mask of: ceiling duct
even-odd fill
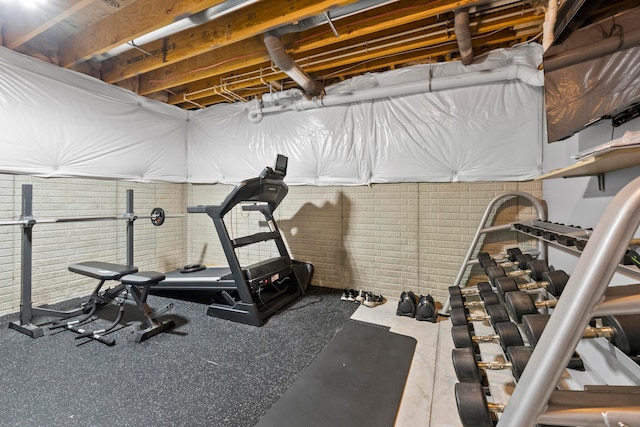
[[[460,9],[455,11],[454,24],[454,28],[459,51],[462,64],[466,66],[471,64],[473,60],[473,51],[471,39],[471,35],[469,21],[469,13],[468,9]]]
[[[286,51],[280,39],[271,33],[267,32],[264,36],[264,42],[270,56],[276,66],[278,67],[292,79],[310,96],[318,96],[323,92],[324,88],[323,84],[314,80],[303,70],[299,66],[294,60]]]

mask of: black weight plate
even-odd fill
[[[525,335],[529,341],[529,345],[533,348],[537,345],[538,341],[542,334],[548,322],[550,315],[548,314],[531,314],[523,316],[522,321],[522,325]]]
[[[463,427],[493,427],[494,423],[491,412],[489,411],[487,402],[482,385],[477,383],[456,383],[454,387],[454,391],[460,419]]]
[[[490,259],[491,257],[489,253],[485,252],[479,252],[477,256],[478,261],[482,260],[483,259]]]
[[[487,313],[490,317],[491,324],[495,329],[495,324],[505,322],[509,322],[510,318],[508,313],[506,309],[503,305],[490,305],[485,308]]]
[[[515,257],[518,264],[518,268],[522,270],[527,268],[526,267],[528,262],[534,260],[534,258],[529,254],[520,254]]]
[[[480,282],[476,284],[477,288],[480,293],[487,292],[492,292],[493,290],[491,284],[488,282]]]
[[[456,296],[451,296],[449,301],[451,306],[451,308],[464,308],[465,306],[463,298],[461,295],[454,295]]]
[[[451,297],[456,296],[460,296],[462,295],[462,291],[460,287],[458,286],[451,286],[448,288],[449,294]]]
[[[497,266],[496,260],[487,258],[488,259],[483,259],[479,261],[480,264],[482,268],[486,271],[486,268],[490,266]]]
[[[500,304],[498,297],[495,292],[491,291],[489,292],[484,292],[480,293],[480,297],[484,303],[485,307],[489,305],[495,305]]]
[[[631,356],[636,356],[640,354],[640,315],[634,314],[630,314],[628,315],[606,316],[601,318],[603,326],[611,327],[614,331],[614,335],[611,342],[624,353]]]
[[[455,372],[459,382],[463,382],[482,383],[482,375],[477,363],[475,354],[471,348],[456,348],[452,350],[452,359]]]
[[[507,276],[503,268],[498,266],[490,266],[492,267],[487,267],[486,272],[486,273],[489,278],[489,283],[494,284],[496,278],[499,277],[503,277]]]
[[[507,348],[507,357],[512,365],[512,372],[516,382],[518,382],[530,358],[532,353],[532,348],[525,346],[515,346]]]
[[[468,327],[464,325],[458,326],[452,326],[451,333],[453,340],[455,348],[472,348],[474,344],[470,331]]]
[[[513,346],[520,346],[524,345],[520,332],[517,325],[511,322],[503,322],[501,323],[496,323],[495,328],[496,332],[500,338],[500,344],[502,348],[505,353],[507,348]]]
[[[524,291],[517,291],[505,294],[505,304],[509,312],[515,321],[517,323],[521,323],[523,316],[529,314],[537,314],[538,311],[533,301],[528,293]]]
[[[496,279],[494,283],[498,292],[499,296],[504,299],[505,293],[509,292],[518,291],[519,289],[518,285],[515,279],[511,277],[501,277]]]
[[[553,271],[547,271],[542,274],[542,280],[548,283],[547,286],[547,291],[551,294],[557,297],[561,295],[564,289],[569,278],[569,275],[565,271],[561,270],[555,270]]]
[[[468,323],[468,317],[465,308],[455,308],[450,311],[449,316],[453,326],[466,326]]]
[[[520,248],[516,247],[514,248],[510,248],[506,250],[508,257],[509,261],[514,262],[516,261],[516,256],[522,254]]]
[[[538,281],[542,280],[542,274],[547,271],[549,271],[549,267],[546,261],[537,259],[527,262],[526,267],[530,271],[529,275],[533,280]]]

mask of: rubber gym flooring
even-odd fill
[[[267,324],[259,328],[205,316],[206,305],[174,299],[175,308],[161,318],[173,318],[177,327],[141,343],[135,343],[131,325],[110,334],[116,339],[116,345],[111,347],[91,341],[81,345],[72,332],[64,331],[33,339],[8,328],[8,322],[17,319],[17,315],[1,317],[0,340],[0,426],[254,426],[351,317],[358,305],[340,301],[341,291],[312,287],[308,295],[296,302],[289,310],[271,317]],[[154,309],[168,304],[168,299],[150,296],[148,301]],[[112,319],[115,313],[103,308],[104,319]],[[74,307],[78,300],[58,306],[62,308]],[[125,314],[123,322],[134,321]]]

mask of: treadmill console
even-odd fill
[[[261,179],[275,179],[282,180],[286,175],[287,169],[288,159],[285,155],[278,154],[274,168],[266,167],[261,173],[259,177]]]

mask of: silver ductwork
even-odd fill
[[[473,51],[471,39],[471,35],[469,21],[469,13],[468,9],[460,9],[455,11],[454,24],[454,29],[461,61],[463,65],[470,65],[473,60]]]
[[[305,71],[301,69],[291,56],[287,53],[281,40],[276,36],[268,32],[264,36],[264,42],[269,54],[275,65],[279,68],[298,84],[309,96],[318,96],[323,92],[324,88],[323,84],[312,79]]]

